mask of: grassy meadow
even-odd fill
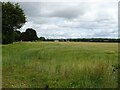
[[[2,71],[3,77],[2,82],[3,88],[44,88],[47,84],[51,88],[113,88],[117,87],[118,83],[117,85],[118,77],[117,70],[114,70],[114,69],[113,65],[117,65],[118,61],[118,44],[116,43],[100,43],[80,42],[26,42],[22,43],[18,43],[5,45],[2,46],[2,65],[3,73]]]

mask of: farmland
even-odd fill
[[[51,88],[113,88],[117,87],[118,76],[117,71],[116,69],[115,71],[113,65],[117,65],[118,63],[118,44],[116,43],[100,43],[80,42],[22,42],[24,43],[19,43],[4,45],[2,47],[2,65],[3,73],[2,71],[3,77],[3,83],[2,81],[3,88],[44,88],[47,84]]]

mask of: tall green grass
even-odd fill
[[[102,88],[113,88],[117,87],[118,76],[117,71],[113,71],[113,69],[112,65],[116,65],[117,64],[118,52],[118,44],[116,43],[94,43],[64,42],[28,42],[26,43],[20,43],[5,45],[2,46],[3,52],[3,88],[38,88],[42,87],[41,88],[45,87],[45,85],[49,85],[50,88]]]

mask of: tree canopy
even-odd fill
[[[23,10],[18,3],[12,4],[14,3],[8,2],[3,2],[2,5],[2,43],[4,44],[8,44],[13,42],[14,40],[14,30],[21,28],[26,21],[26,18]]]
[[[41,41],[45,41],[45,37],[40,37],[39,40]]]
[[[37,34],[35,30],[31,28],[26,29],[26,32],[23,32],[21,35],[21,40],[26,41],[33,41],[38,39]]]
[[[14,40],[16,41],[20,41],[21,39],[21,32],[16,30],[15,32],[14,30]]]

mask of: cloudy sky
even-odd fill
[[[76,0],[66,1],[61,0],[59,1],[46,1],[46,0],[43,2],[44,1],[24,2],[19,2],[19,3],[24,10],[25,13],[27,17],[27,21],[23,27],[19,30],[22,32],[26,30],[26,28],[32,28],[36,30],[37,34],[39,37],[52,38],[117,38],[118,36],[118,1],[116,0],[83,0],[75,1]]]

